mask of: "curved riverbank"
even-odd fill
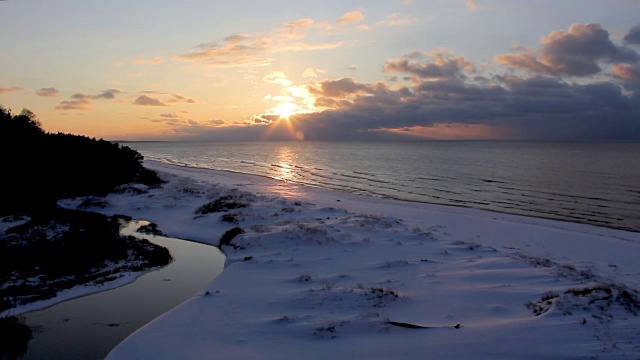
[[[146,239],[169,249],[174,259],[172,263],[162,268],[143,274],[130,283],[116,288],[62,302],[44,309],[23,314],[25,321],[34,331],[33,338],[29,343],[24,359],[103,359],[111,349],[128,336],[144,325],[192,296],[204,287],[223,270],[225,257],[216,247],[186,240],[136,233],[135,230],[143,223],[131,222],[128,227],[122,230],[122,235],[131,235]]]

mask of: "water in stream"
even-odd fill
[[[174,258],[173,262],[167,266],[139,277],[135,282],[115,289],[67,301],[45,309],[24,314],[26,324],[33,329],[33,338],[29,343],[24,359],[103,359],[115,346],[129,335],[152,320],[191,297],[203,288],[223,270],[225,257],[219,249],[213,246],[172,238],[136,233],[135,230],[148,222],[132,221],[120,232],[124,235],[132,235],[145,238],[157,244],[168,248]]]

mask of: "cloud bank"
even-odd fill
[[[636,44],[637,26],[625,36],[622,44],[617,44],[600,24],[574,24],[567,30],[557,30],[542,38],[540,48],[523,52],[497,55],[493,64],[480,66],[463,57],[446,51],[414,52],[398,58],[390,59],[382,66],[386,76],[398,78],[399,83],[393,86],[385,82],[365,83],[354,78],[324,79],[311,78],[305,89],[314,99],[317,112],[296,115],[285,121],[274,114],[256,115],[242,125],[199,128],[197,132],[182,128],[176,131],[193,139],[210,140],[279,140],[303,138],[307,140],[389,140],[459,138],[568,140],[640,140],[640,54],[628,44]],[[266,80],[286,86],[283,74],[274,71]]]

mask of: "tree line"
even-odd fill
[[[145,169],[142,165],[143,156],[135,150],[106,140],[65,133],[52,133],[44,131],[42,124],[33,112],[25,109],[20,114],[13,114],[10,110],[0,106],[0,154],[1,158],[0,213],[35,210],[53,206],[58,199],[77,196],[106,194],[119,185],[135,181],[150,184],[161,182],[152,171]]]

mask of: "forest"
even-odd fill
[[[156,185],[161,182],[156,174],[142,166],[143,156],[135,150],[106,140],[71,134],[45,132],[40,121],[33,112],[25,109],[19,114],[15,114],[0,105],[0,153],[2,157],[2,169],[0,193],[0,215],[13,213],[17,211],[26,212],[38,211],[55,206],[55,202],[59,199],[69,197],[106,194],[120,185],[135,181],[148,185]]]

